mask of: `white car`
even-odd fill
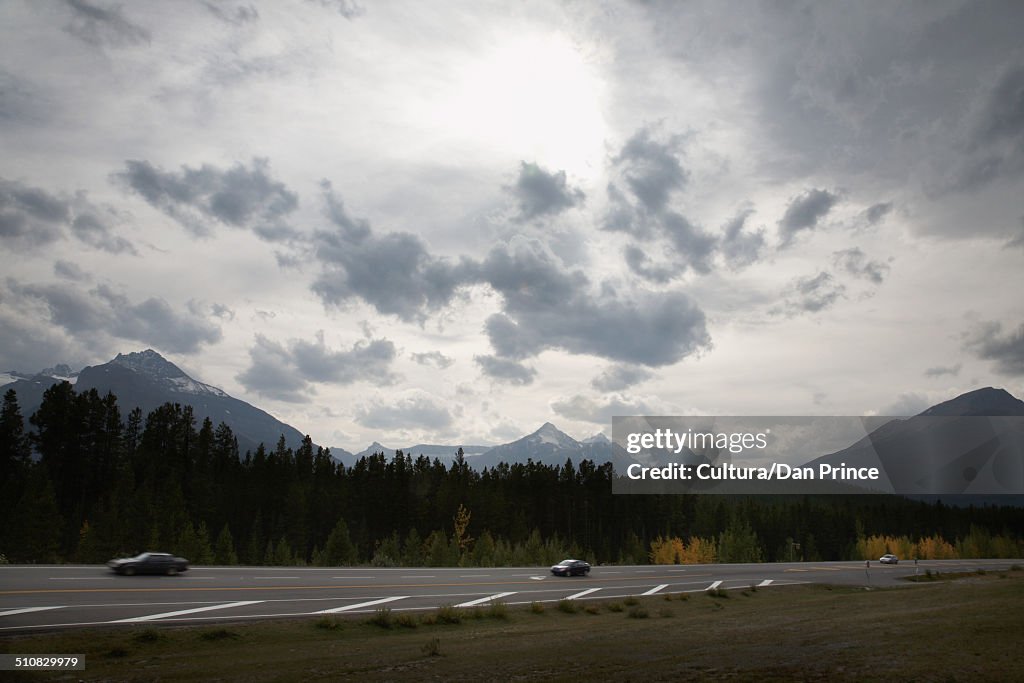
[[[898,564],[899,559],[896,555],[889,553],[879,558],[879,562],[885,564]]]

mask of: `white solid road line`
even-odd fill
[[[708,586],[705,590],[709,591],[718,588],[723,582],[722,580],[718,580],[713,582],[710,586]]]
[[[577,599],[584,596],[589,595],[602,589],[600,588],[594,588],[588,589],[583,591],[567,597],[566,600],[570,600]]]
[[[25,613],[44,611],[48,610],[61,609],[67,606],[48,606],[44,607],[31,607],[14,609],[0,612],[0,617]]]
[[[459,608],[463,607],[469,607],[492,601],[500,599],[507,596],[514,595],[516,592],[505,592],[466,602],[464,602],[454,606]]]
[[[130,618],[115,620],[109,623],[132,623],[156,620],[168,617],[172,617],[215,610],[244,606],[254,604],[258,604],[265,601],[241,601],[239,602],[229,603],[177,611],[156,614]]]
[[[343,612],[386,603],[404,599],[410,596],[394,596],[396,597],[391,597],[353,604],[340,607],[317,611],[316,614],[325,614]]]
[[[766,579],[764,580],[757,585],[761,587],[767,586],[773,583],[773,579]]]
[[[652,595],[669,586],[666,584],[662,584],[651,589],[641,594],[642,596]]]

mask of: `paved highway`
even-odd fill
[[[117,576],[101,565],[0,566],[0,634],[45,629],[121,624],[140,625],[295,617],[316,615],[370,613],[385,606],[394,611],[431,609],[444,605],[471,607],[499,600],[511,605],[563,600],[609,600],[628,596],[745,588],[753,585],[771,589],[806,583],[884,586],[909,585],[899,577],[932,571],[1006,570],[1024,560],[948,560],[892,565],[858,562],[628,566],[595,566],[588,577],[554,577],[546,567],[506,568],[407,568],[195,567],[180,576]]]

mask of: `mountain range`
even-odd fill
[[[301,444],[303,433],[252,405],[193,378],[152,349],[119,355],[109,362],[74,372],[66,365],[58,365],[30,375],[12,371],[0,375],[0,391],[15,389],[23,415],[29,416],[39,407],[44,391],[57,382],[70,381],[78,391],[95,389],[102,394],[115,393],[124,414],[137,406],[144,414],[168,402],[192,406],[198,423],[208,416],[214,424],[227,423],[238,437],[241,453],[255,448],[260,442],[272,448],[282,435],[292,449]],[[932,407],[911,419],[887,421],[860,441],[840,451],[822,456],[809,465],[821,462],[880,464],[895,477],[910,477],[915,466],[900,464],[900,454],[925,431],[929,420],[942,417],[987,416],[1024,416],[1024,402],[1003,390],[989,387],[972,391]],[[610,461],[620,474],[634,461],[624,449],[600,433],[579,442],[548,422],[534,432],[512,442],[495,446],[461,445],[468,464],[478,470],[500,464],[533,462],[561,466],[570,458],[576,465],[585,458],[600,464]],[[331,447],[333,457],[348,466],[371,453],[382,453],[389,458],[398,450],[415,458],[422,455],[449,465],[460,445],[419,444],[397,449],[375,442],[362,451],[353,454],[343,448]],[[982,449],[956,461],[956,467],[976,467],[992,453]]]
[[[108,363],[87,367],[74,374],[65,364],[41,371],[30,376],[16,372],[7,373],[14,381],[0,387],[0,392],[15,389],[23,416],[30,416],[40,405],[44,392],[56,382],[70,381],[78,392],[96,389],[102,396],[109,392],[117,396],[123,415],[139,406],[144,415],[167,402],[192,406],[198,425],[207,417],[216,425],[225,422],[231,427],[238,440],[241,452],[255,449],[261,442],[271,449],[283,434],[289,447],[297,448],[304,438],[301,432],[257,407],[229,395],[220,389],[195,380],[151,348],[144,351],[118,355]]]

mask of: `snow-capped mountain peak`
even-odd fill
[[[548,444],[562,448],[570,448],[577,447],[578,443],[573,438],[562,432],[550,422],[546,422],[543,426],[534,433],[528,437],[530,441]]]
[[[172,391],[189,394],[211,394],[217,396],[227,396],[225,392],[217,388],[192,379],[186,373],[152,349],[147,349],[143,351],[125,354],[119,353],[110,363],[147,376],[159,381]]]

